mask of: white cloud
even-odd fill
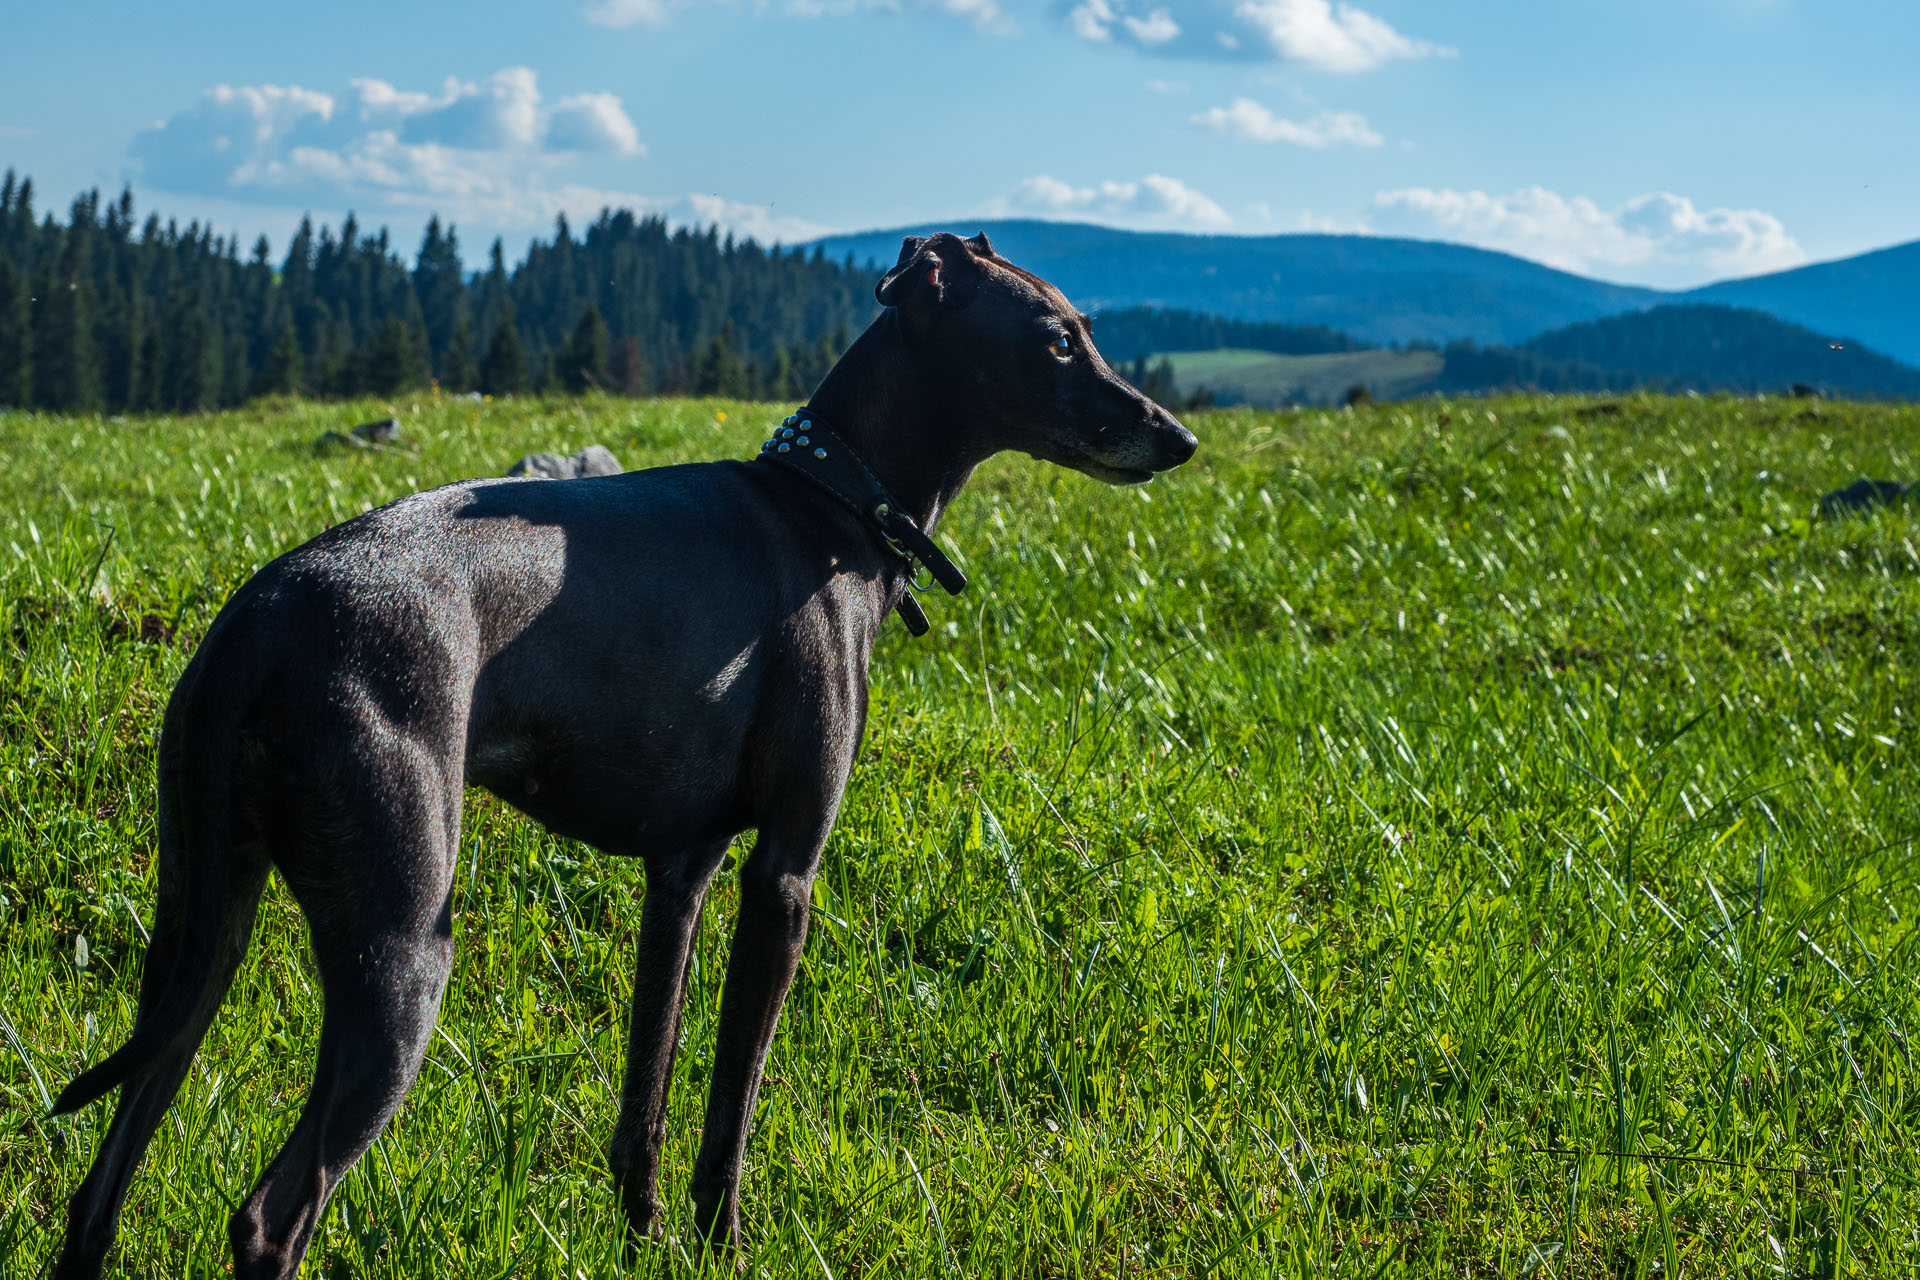
[[[449,78],[438,94],[404,90],[377,79],[355,79],[345,100],[297,86],[215,86],[186,109],[138,134],[129,151],[150,184],[168,190],[288,199],[353,200],[364,194],[401,198],[467,197],[521,185],[539,186],[563,154],[591,151],[630,156],[642,151],[636,128],[615,95],[578,94],[545,109],[534,71],[515,66],[473,83]]]
[[[1454,56],[1454,49],[1423,39],[1406,36],[1372,13],[1330,0],[1167,0],[1143,14],[1132,9],[1153,0],[1080,0],[1078,4],[1060,5],[1071,30],[1082,39],[1098,44],[1129,44],[1142,51],[1189,57],[1273,59],[1344,74],[1368,70],[1390,61]]]
[[[155,186],[184,191],[221,191],[239,181],[293,147],[317,145],[333,135],[336,104],[332,96],[298,87],[219,85],[207,91],[190,107],[138,134],[129,152]]]
[[[1115,14],[1107,0],[1086,0],[1068,13],[1068,20],[1076,35],[1089,42],[1104,43],[1111,41],[1111,27]]]
[[[931,0],[931,3],[922,3],[920,7],[929,7],[939,12],[966,19],[977,29],[988,34],[1011,35],[1019,31],[1018,24],[993,0]],[[889,0],[868,0],[870,8],[896,8]]]
[[[1162,94],[1172,94],[1188,92],[1189,86],[1184,82],[1157,78],[1147,81],[1146,88],[1151,92]]]
[[[1264,37],[1276,57],[1336,72],[1355,72],[1371,69],[1391,60],[1451,56],[1452,50],[1425,40],[1405,37],[1379,18],[1341,2],[1337,9],[1328,0],[1241,0],[1233,13]]]
[[[635,127],[615,95],[603,92],[576,95],[563,100],[554,109],[548,122],[547,143],[551,149],[635,155],[643,150]]]
[[[439,98],[400,91],[382,81],[360,80],[353,82],[362,102],[361,120],[374,124],[396,114],[403,121],[401,133],[406,140],[469,149],[489,149],[534,146],[539,140],[543,124],[536,73],[526,67],[508,67],[477,83],[448,79]]]
[[[1165,7],[1154,10],[1145,20],[1126,15],[1122,20],[1123,24],[1139,43],[1149,48],[1167,43],[1180,34],[1180,28]]]
[[[1587,197],[1565,197],[1536,185],[1503,195],[1445,189],[1413,188],[1381,192],[1372,203],[1383,232],[1431,234],[1512,253],[1567,270],[1641,282],[1674,285],[1782,269],[1805,261],[1805,253],[1776,217],[1759,209],[1699,208],[1689,199],[1666,191],[1640,195],[1609,211]]]
[[[674,225],[702,226],[716,224],[739,235],[749,236],[764,244],[775,243],[791,244],[827,235],[835,228],[805,219],[776,214],[768,207],[729,200],[717,195],[692,194],[675,199],[651,200],[644,205],[645,211],[659,214]],[[622,207],[639,207],[626,202],[615,202]],[[608,206],[609,202],[603,200],[596,208]]]
[[[964,18],[979,30],[992,34],[1011,34],[1019,28],[996,0],[787,0],[778,10],[792,17],[810,18],[845,15],[864,11],[881,10],[891,12],[911,8]],[[583,0],[581,11],[588,22],[605,27],[620,28],[636,25],[663,26],[671,21],[674,13],[700,0]],[[757,0],[756,8],[767,9],[766,0]]]
[[[1321,111],[1303,123],[1279,117],[1264,105],[1242,96],[1227,107],[1216,107],[1190,117],[1191,123],[1218,133],[1259,142],[1282,142],[1314,149],[1322,149],[1343,144],[1366,148],[1380,147],[1383,140],[1360,113]]]
[[[355,80],[342,97],[294,86],[216,86],[185,109],[137,135],[130,155],[151,187],[253,204],[420,214],[432,211],[463,224],[503,231],[544,227],[559,213],[586,221],[608,206],[661,215],[676,224],[712,224],[765,241],[795,241],[826,233],[827,227],[711,195],[649,196],[567,182],[562,175],[585,152],[631,157],[643,151],[637,130],[616,95],[579,93],[547,107],[531,69],[508,68],[475,83],[449,78],[437,93],[406,90],[372,78]]]
[[[621,28],[637,24],[657,26],[665,25],[674,9],[683,7],[683,3],[672,0],[588,0],[583,6],[584,17],[591,23],[605,27]]]
[[[1107,181],[1093,187],[1077,187],[1047,174],[1026,179],[1007,196],[991,203],[988,211],[991,216],[1030,215],[1052,218],[1082,218],[1131,226],[1197,230],[1220,230],[1232,225],[1232,219],[1218,203],[1176,179],[1153,173],[1138,181]]]

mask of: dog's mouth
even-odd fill
[[[1137,485],[1151,481],[1157,473],[1152,469],[1141,467],[1126,467],[1107,464],[1083,456],[1066,464],[1072,469],[1108,484],[1119,486]],[[1053,461],[1037,453],[1028,455],[1039,461]]]

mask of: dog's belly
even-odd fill
[[[742,767],[751,722],[743,702],[705,697],[706,687],[615,689],[589,685],[557,698],[551,687],[540,704],[486,698],[483,685],[470,724],[465,765],[467,782],[487,789],[553,831],[623,856],[667,853],[733,836],[751,824]]]
[[[734,769],[693,767],[687,761],[625,757],[624,767],[589,748],[557,751],[530,743],[510,742],[468,763],[468,778],[555,832],[622,856],[663,855],[735,835],[749,824]]]

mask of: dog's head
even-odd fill
[[[978,436],[982,454],[1011,448],[1082,472],[1110,483],[1141,483],[1188,460],[1198,442],[1173,416],[1118,376],[1095,349],[1088,320],[1055,287],[997,255],[983,233],[969,239],[942,233],[905,239],[898,263],[882,279],[875,292],[880,304],[895,309],[915,364],[924,375],[937,379],[951,419]]]

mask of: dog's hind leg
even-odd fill
[[[220,934],[213,971],[199,1001],[171,1047],[124,1081],[112,1120],[88,1174],[69,1202],[66,1238],[53,1273],[55,1280],[77,1280],[99,1276],[116,1234],[120,1210],[132,1176],[188,1069],[246,952],[267,871],[265,861],[249,861],[231,871],[224,917],[217,921],[188,921],[176,885],[163,881],[155,918],[156,929],[143,969],[140,1002],[143,1018],[152,1009],[179,947],[182,932],[191,928],[214,928]]]
[[[429,1043],[452,962],[451,883],[457,847],[460,791],[457,767],[439,767],[420,752],[400,751],[388,766],[347,785],[360,800],[338,829],[353,832],[352,845],[309,849],[281,868],[305,912],[324,995],[324,1014],[313,1081],[299,1121],[229,1225],[237,1280],[292,1280],[333,1191],[395,1113],[415,1080]]]
[[[650,863],[636,958],[626,1076],[618,1122],[605,1152],[629,1227],[629,1244],[650,1234],[662,1212],[656,1192],[669,1089],[702,899],[729,843],[724,841]]]

